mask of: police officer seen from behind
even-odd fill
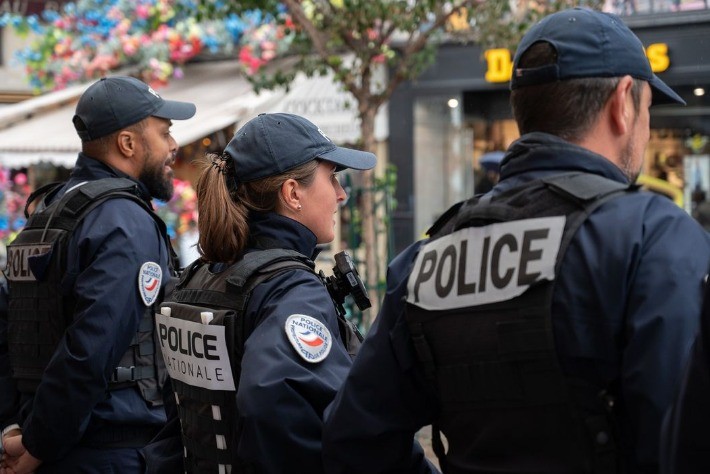
[[[9,286],[8,342],[12,372],[22,400],[14,409],[15,417],[4,421],[4,472],[82,473],[105,472],[138,473],[144,470],[138,452],[166,422],[161,387],[165,374],[160,355],[153,343],[153,308],[173,272],[172,254],[164,223],[152,212],[151,197],[167,200],[173,195],[172,168],[178,147],[170,132],[171,120],[191,118],[195,112],[194,104],[164,100],[144,82],[130,77],[109,77],[92,84],[79,99],[73,122],[82,142],[82,150],[68,181],[36,200],[37,207],[23,231],[8,248],[8,263],[5,273]]]
[[[452,207],[429,231],[429,239],[409,247],[390,264],[384,304],[343,387],[326,414],[324,453],[327,472],[393,472],[408,465],[407,440],[422,426],[431,424],[449,440],[445,456],[440,458],[446,473],[572,473],[657,472],[660,425],[699,322],[702,282],[710,263],[708,235],[684,212],[664,197],[639,191],[633,184],[641,168],[649,135],[649,106],[683,100],[651,72],[642,44],[617,16],[581,9],[571,9],[549,16],[531,28],[521,41],[514,59],[511,104],[522,137],[512,144],[502,162],[500,180],[490,193]]]
[[[157,316],[158,334],[177,399],[185,452],[184,469],[191,473],[246,472],[266,473],[323,472],[321,453],[322,414],[345,378],[359,343],[328,286],[313,268],[319,245],[333,241],[336,213],[346,195],[338,180],[338,171],[348,168],[366,170],[375,166],[374,154],[335,146],[316,125],[297,115],[275,113],[256,116],[239,129],[220,156],[210,156],[197,184],[199,243],[202,259],[186,269],[172,297]],[[155,472],[178,472],[180,464],[168,469],[168,453],[155,451]],[[357,273],[345,265],[345,281],[357,281]],[[187,348],[177,342],[191,340]]]

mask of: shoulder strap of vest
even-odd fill
[[[139,196],[138,185],[134,182],[126,178],[105,178],[84,183],[69,191],[60,199],[59,206],[61,210],[59,217],[74,218],[78,216],[83,216],[96,206],[97,202],[101,202],[108,198],[115,197],[126,197],[139,203],[143,207],[148,208],[147,204]]]
[[[540,180],[546,184],[554,191],[561,193],[585,203],[590,201],[599,199],[614,193],[621,191],[634,190],[638,189],[637,185],[621,183],[595,174],[578,172],[554,175]]]
[[[122,197],[130,199],[139,204],[153,216],[153,212],[149,205],[139,197],[137,183],[125,178],[106,178],[82,183],[69,190],[60,198],[52,203],[42,212],[36,212],[30,216],[26,227],[39,228],[54,228],[72,231],[85,216],[98,205],[108,199]]]
[[[43,196],[50,195],[56,192],[60,188],[63,183],[61,182],[53,182],[44,185],[38,188],[31,193],[28,197],[25,204],[24,209],[24,214],[26,219],[30,217],[29,208],[36,199]]]
[[[438,224],[438,231],[443,234],[468,226],[473,222],[479,221],[484,224],[521,219],[523,214],[529,214],[530,206],[537,206],[544,210],[545,203],[537,199],[537,195],[542,189],[546,188],[577,204],[580,209],[586,209],[582,214],[585,219],[594,209],[614,196],[637,190],[638,186],[621,183],[595,174],[582,172],[572,172],[554,175],[536,180],[511,189],[483,204],[479,205],[479,199],[475,197],[459,205],[458,212],[444,215],[449,215],[449,223]]]
[[[444,229],[447,224],[456,216],[460,209],[463,205],[468,203],[470,201],[462,201],[455,204],[442,214],[426,232],[426,235],[433,236],[437,234]]]
[[[639,189],[639,185],[620,183],[597,175],[586,173],[567,173],[541,179],[550,190],[575,201],[579,204],[582,210],[569,216],[569,221],[566,225],[570,232],[564,232],[559,251],[561,256],[556,263],[556,273],[558,273],[566,251],[577,230],[588,217],[601,205],[614,198]]]
[[[257,282],[249,281],[250,277],[255,274],[260,273],[271,276],[275,271],[279,271],[286,268],[297,267],[302,267],[314,271],[315,265],[311,260],[300,253],[292,250],[284,249],[268,249],[248,253],[244,255],[243,259],[235,267],[227,280],[228,285],[240,288],[245,287],[248,281],[250,289],[256,286]]]
[[[315,264],[304,255],[294,251],[283,249],[269,249],[246,253],[243,258],[226,270],[225,283],[228,292],[195,288],[185,288],[195,273],[207,264],[201,260],[197,260],[184,270],[172,299],[177,302],[196,304],[211,307],[231,308],[237,311],[243,311],[248,301],[251,291],[259,284],[275,276],[283,271],[293,268],[301,268],[314,272]]]

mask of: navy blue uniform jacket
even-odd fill
[[[75,297],[76,307],[72,322],[58,346],[33,397],[24,397],[19,406],[6,406],[13,401],[4,397],[0,402],[0,413],[12,415],[1,420],[3,427],[13,423],[20,423],[23,434],[23,443],[31,454],[46,464],[61,460],[83,442],[115,430],[117,425],[133,425],[158,428],[165,423],[164,407],[149,407],[135,386],[107,392],[108,381],[137,331],[146,307],[139,293],[138,281],[141,264],[150,261],[158,263],[163,271],[162,287],[167,283],[169,254],[166,242],[153,218],[139,204],[127,199],[110,199],[91,211],[75,231],[70,241],[67,257],[67,270],[61,282],[64,293]],[[82,182],[108,177],[128,177],[81,153],[69,179],[59,194]],[[151,201],[148,192],[143,184],[137,183],[147,203]],[[4,356],[0,362],[8,364]]]
[[[686,213],[667,198],[647,192],[638,192],[611,200],[594,211],[574,237],[563,260],[553,296],[552,317],[557,352],[563,371],[604,388],[617,381],[622,389],[618,403],[622,447],[633,472],[657,470],[661,420],[672,399],[674,388],[698,327],[703,279],[710,265],[710,238]],[[404,468],[409,463],[407,445],[416,429],[433,421],[438,410],[416,358],[403,315],[407,279],[420,244],[416,243],[399,255],[389,266],[386,295],[382,307],[345,383],[329,410],[324,431],[324,456],[328,472],[386,472]],[[617,167],[604,158],[547,134],[528,134],[512,145],[502,165],[501,180],[491,192],[497,194],[540,177],[562,172],[583,171],[626,183],[626,179]]]

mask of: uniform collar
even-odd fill
[[[66,186],[67,189],[83,181],[90,181],[112,177],[119,177],[128,179],[136,183],[140,191],[141,196],[147,203],[151,202],[150,194],[146,186],[141,182],[121,171],[109,166],[104,163],[81,152],[80,151],[75,166],[72,171]]]
[[[580,171],[599,175],[623,183],[628,183],[628,179],[616,165],[604,157],[589,150],[576,145],[550,134],[537,132],[524,135],[510,146],[501,164],[500,181],[510,180],[515,181],[523,174],[532,175],[536,177],[564,172]]]
[[[304,225],[292,219],[273,212],[264,213],[250,212],[249,223],[251,243],[250,247],[263,249],[270,248],[281,248],[294,250],[314,260],[320,251],[317,247],[317,240],[315,234]]]

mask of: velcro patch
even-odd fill
[[[298,314],[293,314],[287,318],[285,325],[286,334],[289,340],[296,351],[306,362],[313,363],[318,363],[325,359],[329,353],[332,345],[332,337],[330,332],[326,326],[320,321],[315,318],[306,315]]]
[[[161,287],[162,275],[162,269],[156,262],[145,262],[140,269],[138,279],[138,286],[139,292],[143,301],[146,306],[152,305],[156,300]]]

